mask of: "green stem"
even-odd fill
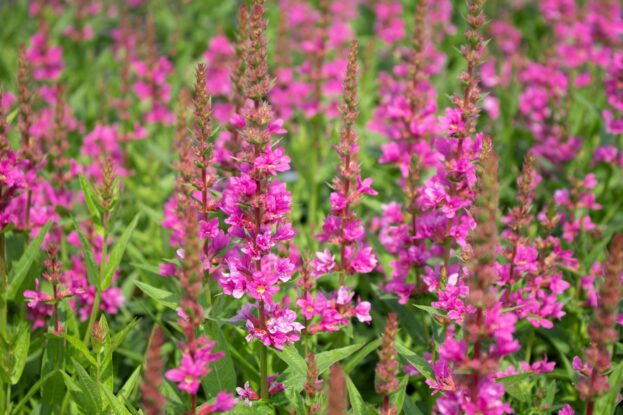
[[[204,274],[204,284],[205,294],[207,306],[211,309],[212,307],[212,296],[210,282],[211,278],[209,269]]]
[[[263,401],[268,402],[269,395],[268,392],[268,361],[267,350],[268,352],[267,346],[261,345],[260,354],[260,397]],[[265,314],[264,305],[263,301],[259,301],[260,324],[263,329],[266,329],[266,321]]]
[[[106,269],[107,255],[108,233],[106,226],[106,222],[104,218],[103,223],[104,231],[101,257],[99,271],[99,283],[96,289],[96,294],[90,315],[86,331],[84,337],[83,343],[88,347],[90,338],[90,334],[97,317],[99,310],[102,297],[101,283],[104,279],[105,267]]]
[[[4,341],[7,337],[7,309],[8,305],[7,303],[8,299],[7,295],[8,291],[8,277],[6,269],[5,254],[5,236],[4,232],[0,232],[0,341]],[[10,400],[9,397],[9,393],[5,391],[4,383],[0,377],[0,409],[3,413],[7,413]]]
[[[263,401],[268,402],[268,366],[267,351],[267,347],[261,344],[260,357],[260,396]]]
[[[90,335],[97,316],[101,301],[101,297],[102,295],[99,289],[96,292],[96,294],[88,322],[87,329],[84,336],[83,343],[87,346],[89,345]]]
[[[319,194],[318,175],[319,170],[318,165],[321,155],[322,148],[321,141],[321,133],[322,129],[317,120],[312,121],[312,129],[313,139],[312,148],[309,166],[309,175],[310,183],[308,183],[310,189],[308,211],[308,221],[311,236],[315,233],[316,226]],[[313,237],[312,241],[316,241]]]
[[[527,346],[526,351],[526,355],[525,359],[528,364],[530,363],[533,346],[533,345],[535,338],[535,330],[533,326],[530,327],[530,332]]]
[[[0,334],[5,340],[7,333],[7,314],[8,300],[7,296],[8,290],[8,277],[6,268],[5,251],[5,234],[0,231]]]

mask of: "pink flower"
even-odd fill
[[[368,273],[374,270],[378,262],[377,258],[373,252],[371,247],[367,246],[362,246],[356,253],[350,264],[350,265],[356,272],[361,273]]]
[[[360,322],[366,322],[368,323],[372,321],[372,319],[370,315],[371,305],[368,301],[363,301],[363,302],[359,300],[357,305],[355,308],[355,314],[357,318]]]
[[[29,290],[25,290],[23,294],[25,298],[29,300],[27,304],[28,308],[35,308],[41,303],[47,303],[52,301],[53,297],[49,294],[40,290],[40,286],[38,277],[35,280],[36,287],[35,291]]]
[[[329,273],[336,267],[335,258],[326,247],[324,250],[316,253],[316,258],[310,261],[310,265],[313,269],[313,272],[316,277]]]
[[[199,361],[195,361],[187,352],[183,356],[179,367],[175,369],[172,369],[166,372],[165,377],[170,381],[178,383],[178,388],[183,391],[194,396],[196,394],[200,385],[200,381],[208,372],[205,362]]]
[[[251,401],[253,400],[257,400],[259,399],[259,395],[251,388],[248,381],[244,383],[244,387],[237,387],[236,390],[237,393],[240,398],[243,399],[246,406],[250,406],[252,405]]]
[[[570,405],[569,404],[565,404],[559,411],[557,414],[560,415],[574,415],[574,411]]]
[[[198,415],[206,415],[214,413],[230,411],[236,404],[236,400],[233,395],[222,391],[218,392],[214,402],[210,404],[202,405],[198,410]]]

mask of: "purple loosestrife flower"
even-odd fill
[[[245,295],[256,300],[257,317],[249,313],[246,324],[248,331],[247,340],[258,339],[265,345],[279,348],[298,340],[303,326],[295,321],[295,313],[287,308],[287,303],[277,305],[275,296],[280,290],[280,284],[289,280],[295,272],[295,266],[289,258],[283,258],[272,252],[293,238],[295,233],[287,218],[291,205],[291,196],[285,185],[275,178],[276,174],[289,170],[290,160],[283,148],[274,145],[275,137],[285,133],[281,120],[274,120],[268,96],[271,84],[267,66],[264,12],[263,2],[255,1],[251,15],[246,67],[243,83],[247,101],[238,114],[236,124],[241,140],[240,152],[236,156],[237,175],[229,179],[221,201],[221,208],[228,216],[225,221],[229,226],[229,235],[240,240],[239,251],[231,255],[219,279],[225,293],[240,298]]]
[[[212,113],[211,98],[206,86],[207,68],[201,64],[197,67],[194,102],[194,116],[193,137],[188,137],[185,130],[186,122],[183,113],[178,114],[176,141],[179,159],[176,164],[178,175],[174,194],[165,205],[163,227],[171,230],[170,244],[178,248],[185,238],[184,224],[187,219],[177,208],[179,201],[179,195],[190,192],[190,202],[196,206],[199,217],[198,237],[202,240],[201,260],[205,283],[209,285],[211,278],[221,265],[220,256],[221,252],[229,243],[230,238],[220,229],[219,218],[213,215],[221,201],[214,194],[214,187],[217,180],[213,142],[215,133],[212,124]],[[175,265],[171,263],[161,265],[162,275],[174,274]],[[183,250],[177,250],[177,256],[183,256]],[[208,302],[211,302],[211,294],[207,290]]]
[[[533,238],[528,236],[527,228],[534,220],[534,216],[531,212],[535,189],[541,179],[534,169],[534,157],[530,152],[524,162],[524,171],[518,182],[519,192],[517,198],[519,202],[503,219],[507,226],[503,233],[504,239],[509,242],[504,251],[507,262],[498,266],[499,284],[506,287],[502,300],[506,307],[517,307],[515,313],[518,318],[526,319],[535,327],[552,328],[554,324],[551,319],[559,319],[564,316],[563,305],[559,298],[570,285],[563,279],[563,267],[574,268],[578,265],[571,252],[562,249],[559,239],[551,235],[552,227],[544,226],[548,236]]]
[[[610,249],[609,255],[604,268],[603,278],[598,295],[598,301],[593,320],[588,328],[591,345],[585,350],[584,354],[586,361],[585,365],[578,357],[574,358],[574,368],[578,373],[578,390],[582,399],[587,401],[586,414],[593,415],[595,407],[595,399],[609,390],[608,377],[603,373],[611,367],[612,357],[609,346],[617,341],[618,335],[616,326],[618,314],[618,305],[621,298],[621,276],[623,272],[623,235],[618,234],[614,236]]]
[[[429,76],[439,71],[439,54],[432,48],[427,20],[431,18],[428,0],[419,1],[417,7],[411,48],[404,58],[405,62],[401,62],[395,67],[393,76],[381,72],[384,81],[381,93],[381,102],[375,111],[374,117],[368,127],[388,138],[389,142],[383,145],[380,162],[395,164],[400,170],[403,179],[401,185],[408,176],[412,162],[412,154],[417,154],[422,167],[437,166],[437,157],[429,142],[439,133],[435,113],[437,109],[435,91],[428,80]]]
[[[392,44],[403,39],[405,32],[404,22],[402,17],[404,12],[401,1],[389,0],[384,0],[377,2],[374,6],[374,11],[376,16],[375,25],[375,30],[381,40],[388,44]],[[425,2],[421,1],[419,4]]]
[[[395,340],[398,330],[398,321],[395,313],[389,313],[382,339],[382,344],[380,354],[380,358],[375,370],[376,376],[375,388],[378,393],[383,395],[383,406],[380,413],[383,415],[395,415],[397,412],[396,408],[390,403],[390,395],[399,389],[399,382],[397,377],[399,369],[399,364],[397,358],[397,353],[395,347]]]
[[[597,232],[597,225],[592,222],[589,213],[601,209],[601,205],[596,202],[596,196],[593,189],[597,186],[597,179],[593,173],[589,173],[582,181],[576,183],[571,190],[565,189],[557,190],[554,194],[554,199],[557,209],[562,212],[558,217],[563,229],[563,238],[571,245],[580,233],[589,233],[595,235]]]
[[[63,330],[59,316],[58,303],[62,300],[78,294],[80,290],[70,286],[66,287],[62,263],[58,259],[58,248],[56,244],[52,243],[48,249],[48,258],[45,262],[46,272],[43,273],[43,277],[52,287],[52,294],[41,290],[39,278],[35,278],[35,291],[29,290],[24,291],[23,295],[28,301],[27,305],[28,309],[28,318],[33,321],[33,330],[37,328],[46,326],[46,321],[49,316],[53,316],[54,322],[52,333],[60,336],[64,330]]]
[[[252,401],[261,399],[260,397],[250,386],[248,381],[244,383],[244,387],[237,387],[236,391],[238,395],[244,402],[244,406],[252,406]],[[280,376],[277,374],[269,376],[267,379],[268,387],[268,394],[273,395],[278,393],[284,390],[284,385],[280,383],[275,380]]]
[[[358,156],[359,146],[357,134],[355,130],[355,122],[358,114],[357,105],[357,42],[353,41],[349,55],[349,63],[344,85],[344,103],[341,109],[343,116],[343,123],[340,135],[340,141],[336,149],[341,160],[338,169],[339,174],[333,181],[333,191],[330,196],[331,212],[327,217],[323,226],[323,232],[317,236],[321,242],[327,243],[339,247],[339,257],[340,285],[344,284],[344,276],[356,273],[370,273],[376,266],[377,260],[372,251],[363,241],[365,234],[361,220],[356,215],[353,208],[359,203],[363,195],[373,195],[378,194],[371,187],[372,179],[361,179]],[[324,267],[318,262],[317,274]],[[317,257],[326,256],[326,252]]]
[[[164,331],[157,325],[152,331],[149,341],[145,359],[145,374],[143,378],[143,382],[141,387],[143,408],[145,411],[146,415],[160,415],[164,414],[164,409],[167,401],[160,391],[160,386],[162,382],[162,374],[164,366],[161,356],[161,350],[164,340]]]
[[[191,395],[193,415],[197,413],[197,394],[201,379],[208,375],[210,371],[209,365],[223,356],[223,353],[213,353],[215,342],[204,336],[197,336],[197,331],[204,319],[204,311],[198,302],[198,298],[202,290],[202,279],[201,242],[199,238],[199,222],[197,209],[191,204],[186,195],[180,193],[178,204],[180,214],[184,211],[187,219],[185,223],[185,237],[183,266],[178,275],[184,294],[178,312],[178,323],[182,329],[185,339],[180,345],[182,352],[182,357],[179,366],[166,372],[166,378],[178,384],[179,389]]]
[[[613,54],[611,63],[608,68],[608,71],[605,83],[606,96],[611,107],[603,111],[602,114],[606,132],[615,136],[623,135],[623,53],[618,52]],[[610,164],[614,167],[623,167],[623,151],[615,146],[604,145],[597,148],[594,152],[593,159],[595,164],[602,163],[606,163]]]
[[[210,414],[223,412],[224,413],[230,411],[236,405],[237,401],[232,395],[224,392],[219,392],[216,397],[213,403],[207,404],[202,405],[198,410],[198,415],[206,415]]]
[[[40,29],[31,39],[31,46],[28,50],[26,55],[33,69],[33,79],[38,80],[52,81],[58,79],[64,67],[63,56],[63,49],[59,46],[50,46],[48,42],[49,36],[47,25],[44,23]]]
[[[12,151],[8,138],[8,127],[4,112],[4,107],[0,105],[0,232],[10,223],[14,223],[17,219],[16,214],[7,209],[9,204],[25,187],[25,180],[23,168],[23,162],[19,158],[18,153]],[[2,90],[0,90],[0,102],[5,96]]]
[[[451,259],[460,248],[468,254],[471,248],[467,237],[477,224],[467,210],[472,206],[476,181],[476,163],[480,157],[483,138],[482,133],[476,133],[476,122],[480,112],[479,106],[480,92],[478,68],[483,58],[485,43],[479,31],[485,22],[482,11],[483,1],[478,0],[469,2],[467,19],[468,27],[465,34],[468,45],[463,45],[460,50],[467,63],[467,69],[458,76],[464,87],[462,94],[455,94],[452,98],[454,107],[446,108],[445,115],[438,119],[441,130],[446,132],[445,136],[437,137],[433,142],[439,161],[436,173],[424,182],[418,189],[417,201],[420,211],[417,219],[422,237],[432,240],[433,252],[442,257],[443,263],[440,275],[425,275],[424,282],[434,284],[428,286],[429,291],[436,291],[439,301],[432,302],[433,306],[448,310],[448,318],[460,321],[466,309],[464,299],[468,291],[466,283],[463,281],[465,272],[460,264],[451,264]],[[433,274],[438,268],[425,270],[425,274]]]
[[[381,130],[390,140],[384,147],[380,162],[395,164],[401,173],[401,186],[404,190],[405,198],[402,206],[395,201],[383,206],[384,214],[380,222],[381,228],[379,238],[386,248],[396,259],[390,263],[392,265],[391,278],[383,288],[387,291],[397,294],[401,303],[406,303],[414,291],[421,291],[420,269],[435,252],[434,248],[428,249],[423,241],[424,235],[420,229],[425,222],[417,221],[421,211],[416,202],[420,171],[437,165],[437,154],[429,143],[439,132],[435,116],[436,106],[434,90],[426,78],[432,70],[431,66],[426,64],[431,49],[427,36],[428,1],[420,1],[417,6],[410,60],[406,70],[398,72],[403,76],[395,81],[396,90],[384,97],[384,103],[378,108],[371,126]],[[409,275],[414,269],[415,283],[408,283]]]
[[[148,15],[146,22],[146,32],[144,41],[148,48],[148,51],[144,60],[135,60],[132,64],[133,68],[139,79],[133,84],[133,90],[140,100],[150,102],[150,109],[144,115],[145,121],[149,123],[174,124],[174,116],[167,106],[171,95],[171,86],[167,82],[167,78],[173,70],[173,66],[165,56],[158,56],[155,30],[152,16]]]
[[[491,141],[487,139],[484,146],[478,178],[479,182],[474,214],[479,224],[472,234],[473,251],[470,261],[469,273],[466,277],[469,293],[466,299],[467,307],[463,324],[463,339],[457,339],[453,330],[449,330],[444,341],[439,350],[440,357],[433,365],[438,379],[438,383],[429,383],[432,387],[443,391],[436,404],[437,413],[497,414],[512,413],[510,406],[502,401],[504,394],[504,386],[495,381],[500,360],[503,356],[516,352],[520,346],[513,336],[517,319],[513,313],[504,312],[497,293],[496,284],[497,225],[496,221],[498,188],[497,181],[497,158],[491,147]]]
[[[222,111],[217,111],[216,117],[220,120],[220,112],[224,116],[226,110],[228,119],[223,121],[230,121],[237,118],[246,101],[246,97],[244,89],[244,75],[246,68],[247,53],[249,41],[249,19],[247,6],[244,3],[240,5],[238,21],[238,27],[234,49],[234,56],[228,56],[226,60],[222,59],[217,60],[218,66],[210,70],[219,71],[221,66],[226,63],[232,65],[225,72],[229,74],[230,80],[228,89],[231,103],[233,105],[221,106]],[[238,127],[231,121],[226,131],[221,132],[215,142],[215,160],[219,163],[225,175],[234,174],[237,170],[235,163],[234,157],[240,150],[240,136]]]
[[[294,115],[293,108],[299,108],[305,117],[310,118],[320,113],[330,118],[335,118],[339,114],[338,103],[347,62],[341,57],[348,44],[348,39],[353,38],[353,32],[347,22],[355,16],[359,0],[351,0],[337,3],[325,0],[319,2],[318,9],[314,9],[311,3],[300,0],[280,0],[283,21],[280,25],[281,35],[284,39],[280,48],[284,57],[276,73],[276,86],[271,92],[271,98],[278,116],[288,119]],[[302,52],[302,64],[292,65],[287,53]],[[328,53],[333,50],[337,51],[335,55]]]
[[[357,42],[353,40],[349,54],[349,62],[344,85],[344,103],[341,109],[344,119],[340,135],[340,141],[336,149],[341,160],[338,170],[338,175],[333,182],[333,191],[330,196],[331,212],[325,220],[322,233],[317,236],[320,241],[335,246],[339,256],[339,260],[327,249],[317,253],[315,259],[309,262],[314,276],[319,277],[327,273],[335,271],[339,272],[339,289],[325,297],[321,292],[317,292],[315,297],[307,291],[297,303],[308,321],[314,316],[320,316],[320,322],[313,322],[309,327],[309,331],[313,333],[320,331],[336,331],[350,323],[350,318],[356,316],[360,322],[370,322],[370,304],[359,299],[356,306],[353,301],[354,293],[346,284],[346,276],[358,273],[368,273],[374,270],[378,261],[371,248],[364,242],[365,232],[360,220],[354,211],[354,207],[361,199],[364,194],[372,195],[376,194],[371,185],[371,179],[362,179],[360,175],[358,156],[359,145],[354,126],[358,112],[357,107]]]

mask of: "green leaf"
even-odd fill
[[[105,314],[101,314],[99,321],[99,324],[103,333],[105,334],[104,344],[102,350],[100,350],[98,357],[101,384],[105,386],[105,388],[112,392],[114,385],[114,378],[112,361],[113,359],[113,350],[111,344],[111,340],[110,329]]]
[[[425,305],[415,304],[414,305],[415,307],[422,310],[426,312],[432,316],[444,316],[448,313],[446,311],[435,307]]]
[[[352,381],[349,376],[345,376],[347,385],[347,389],[349,397],[350,404],[352,408],[354,414],[363,414],[364,410],[365,404],[358,390]]]
[[[81,248],[85,260],[87,271],[87,277],[90,284],[95,286],[99,290],[101,290],[101,287],[98,269],[90,242],[84,234],[78,222],[74,219],[74,227],[78,235]]]
[[[124,405],[111,391],[106,388],[102,388],[102,390],[106,399],[109,403],[115,415],[124,414],[131,414]]]
[[[274,409],[264,404],[255,401],[251,407],[239,404],[231,410],[230,414],[235,415],[274,415],[275,413]]]
[[[405,414],[414,415],[424,415],[421,410],[417,407],[409,397],[406,397],[405,401],[404,402],[404,408],[405,408],[404,412]]]
[[[11,112],[7,115],[6,120],[7,124],[11,124],[17,116],[17,115],[19,112],[19,108],[17,108]]]
[[[535,375],[530,372],[526,372],[507,376],[497,379],[497,383],[502,383],[506,392],[507,393],[514,398],[524,403],[531,402],[532,398],[531,390],[531,386],[528,380]]]
[[[408,376],[403,376],[400,382],[398,391],[392,395],[390,401],[396,409],[396,413],[401,413],[405,401],[406,393],[406,389],[409,382]]]
[[[184,405],[178,393],[180,391],[176,387],[172,386],[171,382],[163,382],[161,386],[161,391],[163,395],[167,400],[169,402],[175,405]]]
[[[174,299],[175,297],[173,293],[159,288],[154,287],[150,285],[139,281],[135,281],[136,286],[141,289],[144,293],[153,299],[158,303],[164,306],[173,310],[176,310],[178,302],[171,301],[168,299]]]
[[[236,386],[236,375],[233,361],[228,350],[228,343],[221,329],[216,324],[212,324],[211,336],[216,343],[213,351],[223,353],[223,357],[219,359],[211,364],[211,372],[207,375],[202,382],[204,390],[207,392],[208,396],[216,396],[217,393],[224,390],[232,392]]]
[[[298,391],[302,390],[307,380],[307,364],[305,360],[298,352],[296,348],[292,345],[288,345],[283,350],[275,352],[280,359],[287,363],[289,367],[282,373],[284,385]]]
[[[70,343],[74,349],[81,353],[93,366],[97,366],[97,362],[91,353],[86,345],[79,339],[71,335],[65,334],[64,336],[68,343]]]
[[[526,372],[518,374],[517,374],[501,377],[496,380],[497,383],[501,383],[505,386],[514,385],[518,384],[533,377],[533,373],[531,372]]]
[[[130,323],[124,326],[122,330],[115,334],[111,342],[111,351],[115,351],[122,343],[125,338],[129,332],[133,330],[138,325],[139,321],[138,319],[133,319]]]
[[[56,370],[45,375],[36,382],[31,386],[29,386],[28,390],[21,400],[12,408],[12,412],[18,414],[20,410],[41,387],[44,383],[48,381],[51,377],[58,374]]]
[[[102,406],[102,400],[96,383],[89,375],[83,367],[76,360],[72,358],[72,362],[79,380],[79,387],[84,395],[88,408],[84,408],[90,413],[97,414],[101,412]]]
[[[360,343],[342,348],[328,351],[322,352],[316,355],[316,361],[318,373],[321,374],[326,370],[330,368],[333,364],[349,356],[363,347],[364,343]]]
[[[430,379],[434,379],[434,374],[430,365],[425,359],[418,355],[414,353],[402,344],[400,343],[396,343],[396,349],[398,353],[402,356],[418,370],[425,378]]]
[[[93,222],[95,228],[98,233],[103,234],[103,230],[101,218],[101,214],[103,207],[98,194],[93,187],[86,177],[81,174],[79,176],[79,183],[83,193],[86,204]]]
[[[354,370],[357,365],[372,352],[376,350],[381,344],[381,339],[376,339],[367,344],[367,345],[358,351],[343,365],[343,369],[345,373],[350,373],[350,371]]]
[[[30,327],[26,324],[20,324],[12,349],[13,361],[13,365],[10,377],[10,382],[14,385],[18,383],[20,379],[24,369],[28,356],[30,345]]]
[[[617,397],[623,387],[623,362],[620,362],[613,370],[608,379],[609,391],[601,397],[597,399],[595,406],[595,414],[614,414],[617,406]]]
[[[104,275],[101,289],[103,290],[107,289],[110,285],[114,274],[120,264],[128,243],[134,230],[135,229],[140,218],[140,212],[134,218],[128,227],[124,231],[112,250],[110,255],[105,265]]]
[[[136,368],[127,380],[118,393],[118,398],[125,400],[123,401],[128,401],[131,395],[136,388],[137,384],[140,379],[141,369],[142,371],[142,366],[138,365]]]
[[[43,227],[38,234],[30,243],[16,264],[12,267],[11,272],[10,284],[8,290],[8,297],[11,301],[15,299],[22,284],[29,272],[32,266],[37,260],[41,253],[40,248],[45,236],[49,230],[53,222],[48,222]]]
[[[70,375],[63,371],[62,373],[66,387],[69,392],[78,405],[83,411],[84,413],[95,414],[99,414],[99,409],[95,405],[89,398],[82,390],[80,386],[72,379]]]
[[[548,383],[544,402],[548,404],[550,408],[553,406],[556,393],[557,389],[557,383],[554,379]]]
[[[64,338],[51,334],[47,336],[47,345],[44,352],[40,373],[46,373],[55,372],[56,374],[49,379],[41,388],[41,400],[42,408],[44,413],[60,413],[60,406],[66,393],[66,382],[64,382],[61,372],[65,365],[65,351],[66,347]]]

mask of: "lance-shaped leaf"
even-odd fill
[[[45,236],[49,230],[52,223],[48,222],[40,230],[38,235],[30,243],[16,264],[12,268],[11,273],[10,284],[8,290],[8,298],[14,300],[21,286],[29,272],[32,266],[37,260],[41,253],[40,248]]]
[[[140,212],[134,218],[129,226],[125,230],[113,248],[105,266],[104,275],[102,283],[102,290],[107,289],[110,285],[114,274],[120,264],[128,243],[140,217]]]
[[[396,349],[398,353],[402,356],[418,370],[425,378],[430,379],[434,379],[434,374],[430,365],[425,359],[418,355],[414,353],[406,347],[400,343],[396,343]]]
[[[74,220],[74,227],[78,235],[81,248],[84,257],[87,270],[87,277],[90,284],[95,286],[98,290],[102,290],[100,282],[98,269],[93,252],[92,246],[83,232],[78,222]]]
[[[100,197],[89,181],[83,175],[79,175],[79,183],[83,193],[86,204],[93,222],[95,228],[98,233],[103,234],[103,229],[101,215],[103,208]]]
[[[20,325],[12,346],[13,366],[10,376],[10,380],[13,385],[17,384],[20,379],[26,363],[30,346],[30,328],[26,323]]]

